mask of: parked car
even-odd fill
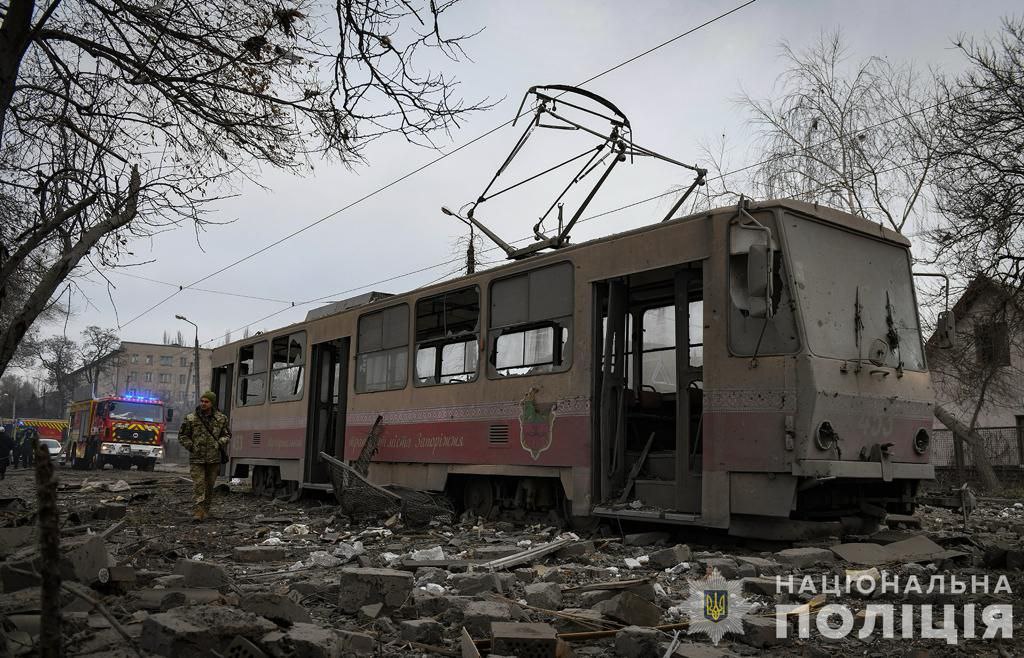
[[[54,439],[40,439],[39,443],[47,447],[52,461],[59,464],[64,464],[66,455],[60,442]]]

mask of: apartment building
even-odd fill
[[[85,366],[72,374],[74,400],[80,400],[91,396],[118,395],[127,393],[146,394],[161,398],[167,407],[174,409],[175,424],[186,413],[194,408],[196,396],[194,381],[194,347],[174,344],[160,344],[122,341],[118,351],[99,361]],[[199,393],[209,388],[212,366],[211,357],[212,351],[208,349],[199,349]]]

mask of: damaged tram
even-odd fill
[[[919,482],[934,477],[928,452],[933,400],[915,301],[908,241],[893,231],[840,211],[784,199],[716,209],[545,253],[401,295],[372,294],[313,311],[300,323],[215,349],[213,386],[232,421],[231,476],[253,476],[254,488],[264,491],[331,487],[320,452],[355,461],[379,414],[383,420],[370,480],[447,493],[484,516],[498,509],[558,510],[567,515],[612,517],[719,528],[739,536],[785,539],[910,511]]]

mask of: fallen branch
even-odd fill
[[[577,641],[583,641],[613,637],[620,631],[617,630],[608,630],[604,631],[591,631],[571,633],[562,633],[558,634],[558,638],[568,642]],[[682,622],[678,623],[646,627],[655,630],[664,631],[688,628],[690,622]]]
[[[652,576],[627,580],[592,583],[564,589],[565,592],[583,592],[599,590],[610,590],[627,589],[650,582],[655,578]]]
[[[127,519],[121,519],[120,521],[104,530],[99,533],[100,537],[105,539],[109,536],[113,534],[123,528],[127,523]]]
[[[554,552],[576,541],[571,538],[564,538],[555,540],[546,544],[527,549],[515,554],[487,562],[481,565],[482,568],[492,571],[499,569],[505,569],[525,563],[529,562]]]
[[[610,620],[596,620],[589,618],[560,611],[541,608],[527,604],[523,604],[509,598],[497,594],[493,594],[489,597],[495,600],[500,600],[538,612],[568,620],[578,624],[581,626],[599,629],[610,627],[616,630],[621,629],[623,625]]]
[[[412,641],[408,641],[405,643],[414,648],[441,655],[450,656],[458,658],[461,654],[442,647]]]
[[[306,566],[292,570],[288,569],[270,572],[265,572],[254,574],[241,575],[236,577],[236,580],[246,579],[274,575],[280,575],[310,570],[314,568],[313,566],[307,567]]]

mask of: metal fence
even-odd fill
[[[1016,467],[1024,466],[1024,428],[1012,427],[992,427],[988,428],[977,428],[976,431],[983,439],[985,451],[993,466]],[[932,431],[931,452],[931,461],[934,466],[941,468],[953,468],[957,467],[953,432],[948,429],[936,429]],[[974,459],[970,448],[964,445],[963,454],[964,467],[971,468],[974,464]]]

